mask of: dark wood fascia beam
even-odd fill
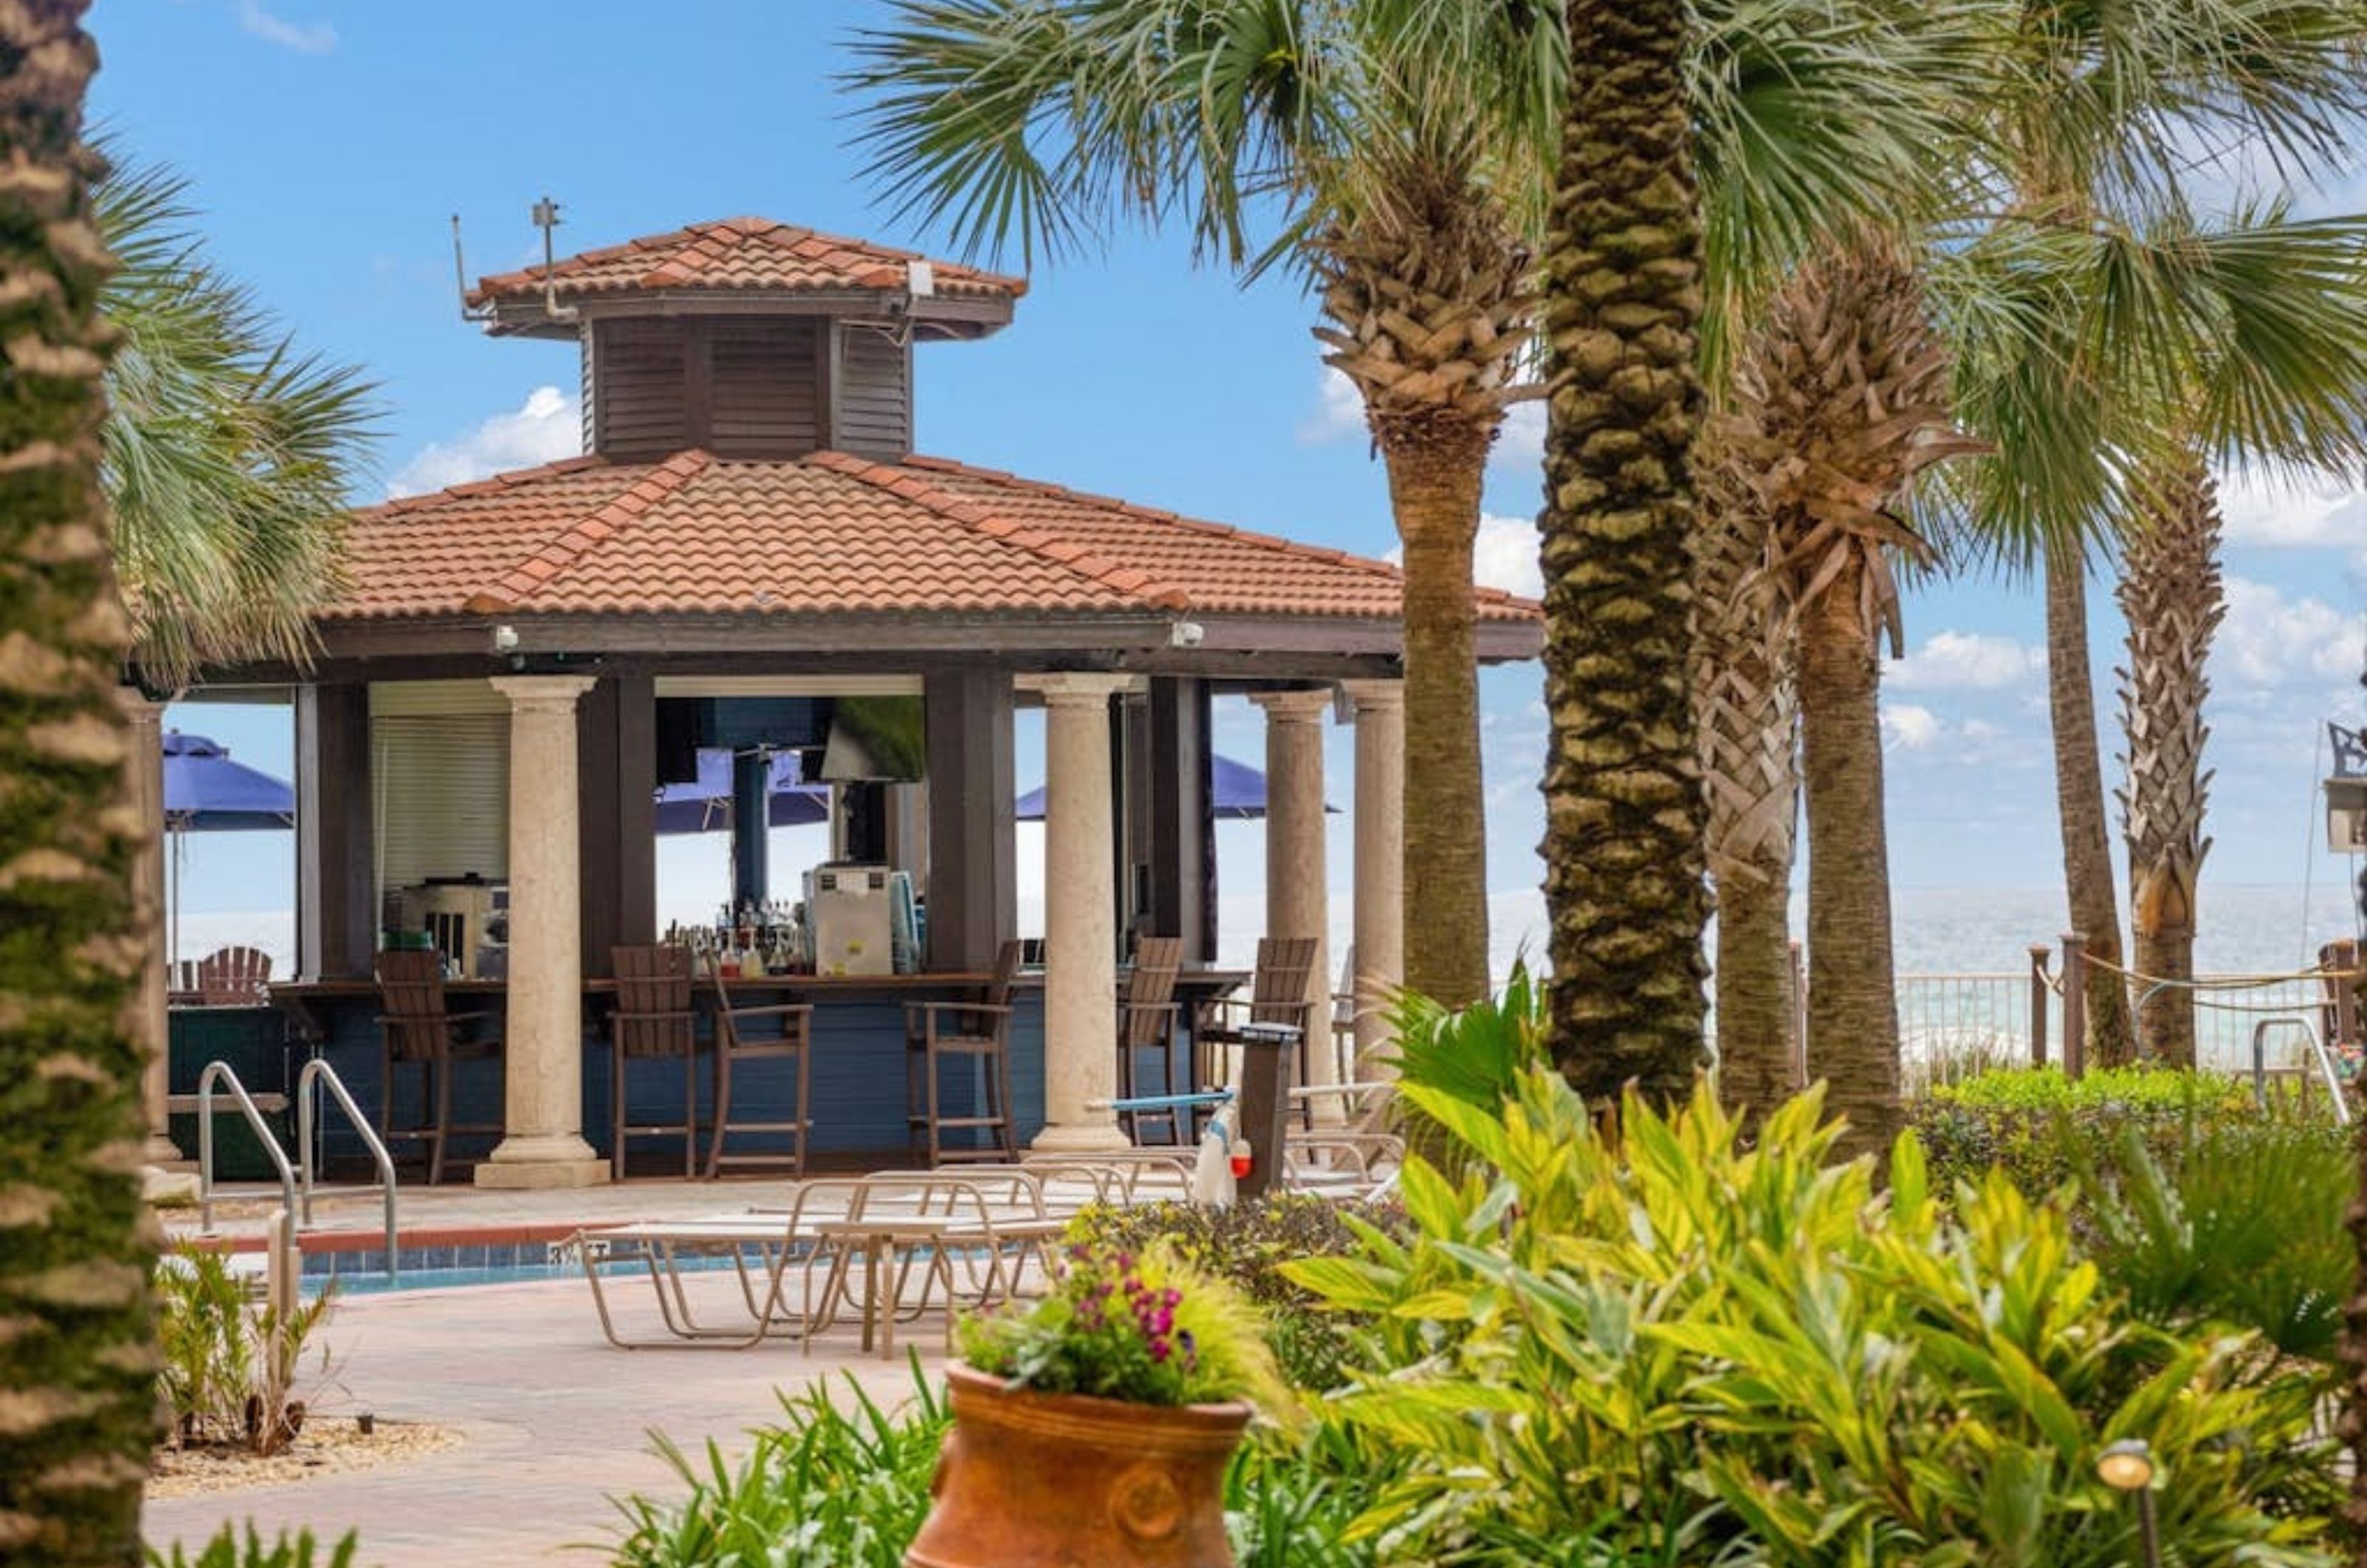
[[[901,293],[878,290],[686,290],[622,291],[560,299],[561,308],[574,312],[570,319],[555,319],[545,311],[540,297],[500,300],[484,324],[491,335],[566,339],[575,337],[588,321],[628,317],[671,317],[712,315],[880,318],[908,315],[923,334],[939,338],[980,338],[1001,329],[1013,320],[1014,302],[1005,299],[938,296],[907,304]]]
[[[204,672],[205,686],[259,686],[379,680],[482,678],[515,672],[515,657],[531,672],[709,674],[924,673],[932,669],[981,665],[1014,672],[1093,670],[1253,682],[1399,677],[1403,671],[1393,623],[1376,623],[1354,631],[1340,623],[1276,622],[1238,637],[1210,635],[1195,648],[1173,647],[1167,621],[1069,622],[1010,620],[923,621],[767,626],[720,616],[687,620],[357,622],[323,628],[319,657],[302,669],[276,661],[214,667]],[[1480,657],[1490,663],[1532,658],[1541,636],[1535,627],[1482,626]],[[514,657],[493,651],[493,626],[513,624],[520,637]]]
[[[1279,654],[1324,653],[1355,657],[1401,657],[1404,636],[1396,619],[1312,616],[1205,615],[1187,617],[1202,628],[1195,650],[1206,655],[1224,653]],[[1477,654],[1482,663],[1517,661],[1540,657],[1543,644],[1542,622],[1482,619],[1476,628]]]
[[[502,652],[535,660],[560,654],[653,656],[697,654],[863,655],[876,661],[907,654],[941,653],[976,657],[1005,654],[1103,656],[1169,644],[1168,617],[938,616],[916,617],[770,617],[754,615],[538,616],[522,614],[413,620],[347,621],[319,627],[323,660],[476,655],[495,673],[494,628],[507,626],[516,633],[516,646]]]

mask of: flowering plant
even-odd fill
[[[1055,1264],[1049,1292],[1025,1309],[966,1318],[959,1332],[964,1359],[979,1371],[1006,1379],[1014,1388],[1088,1395],[1169,1407],[1251,1397],[1271,1402],[1281,1386],[1255,1310],[1228,1282],[1201,1273],[1159,1243],[1141,1253],[1079,1245]]]

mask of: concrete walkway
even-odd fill
[[[314,1392],[318,1419],[346,1419],[366,1409],[383,1418],[459,1426],[467,1436],[461,1447],[381,1467],[271,1486],[151,1502],[145,1519],[150,1542],[199,1544],[224,1522],[253,1518],[265,1533],[307,1527],[327,1540],[357,1528],[364,1568],[505,1568],[510,1565],[605,1562],[620,1517],[608,1499],[629,1492],[679,1498],[684,1487],[651,1449],[648,1433],[660,1430],[695,1455],[713,1438],[735,1459],[747,1452],[746,1430],[782,1419],[777,1395],[850,1371],[873,1398],[892,1406],[913,1388],[908,1364],[884,1361],[861,1353],[849,1328],[821,1337],[810,1354],[790,1342],[746,1350],[617,1350],[602,1338],[586,1284],[579,1280],[352,1296],[339,1303],[323,1332],[336,1361],[331,1387]],[[933,1373],[942,1359],[943,1332],[933,1318],[909,1333]],[[652,1213],[670,1208],[640,1184],[617,1191],[622,1213]],[[761,1193],[702,1184],[704,1212],[744,1206]],[[496,1219],[477,1193],[462,1223],[530,1223],[560,1216],[510,1212]],[[645,1286],[624,1299],[637,1310],[649,1299]],[[522,1204],[540,1194],[503,1194],[504,1204]]]

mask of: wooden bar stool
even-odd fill
[[[1022,943],[1014,940],[1001,945],[992,976],[980,999],[967,1001],[908,1003],[905,1009],[909,1134],[915,1156],[933,1168],[946,1161],[982,1160],[1007,1161],[1015,1158],[1007,1066],[1012,981],[1021,964]],[[943,1111],[940,1064],[948,1059],[974,1064],[979,1070],[980,1099],[974,1114],[949,1116]],[[981,1145],[947,1147],[943,1139],[946,1130],[984,1129],[991,1140]]]
[[[779,1004],[755,1007],[735,1006],[719,973],[714,976],[716,1058],[715,1120],[707,1173],[712,1179],[727,1165],[780,1165],[784,1156],[772,1153],[726,1154],[725,1143],[731,1132],[790,1134],[791,1151],[787,1160],[794,1176],[803,1176],[810,1127],[810,1072],[811,1010],[810,1004]],[[733,1122],[731,1108],[734,1078],[741,1064],[776,1060],[790,1064],[791,1114],[787,1120]],[[776,1032],[751,1037],[742,1031],[747,1022],[777,1019]]]
[[[1308,1080],[1310,1037],[1316,1020],[1310,991],[1317,942],[1315,938],[1263,938],[1259,941],[1250,998],[1216,998],[1206,1006],[1195,1029],[1195,1053],[1199,1055],[1207,1079],[1195,1088],[1222,1088],[1223,1053],[1244,1040],[1244,1030],[1254,1025],[1268,1033],[1276,1029],[1290,1031],[1297,1049],[1297,1083],[1303,1087]],[[1302,1104],[1302,1122],[1312,1127],[1312,1102]],[[1331,1026],[1328,1007],[1322,1026],[1328,1034]]]
[[[697,1020],[690,953],[686,948],[674,944],[617,946],[611,949],[617,987],[617,1006],[609,1020],[613,1050],[611,1089],[611,1160],[613,1179],[625,1178],[627,1140],[631,1137],[683,1134],[685,1178],[697,1176]],[[634,1061],[679,1057],[683,1065],[683,1119],[678,1122],[629,1122],[629,1080]]]
[[[455,1123],[452,1106],[454,1063],[463,1060],[500,1058],[504,1051],[499,1039],[475,1035],[468,1029],[491,1015],[484,1012],[452,1013],[447,1010],[442,954],[432,951],[390,951],[377,955],[376,972],[384,1010],[378,1020],[381,1029],[381,1088],[378,1121],[381,1142],[417,1141],[427,1145],[428,1183],[440,1183],[452,1134],[503,1134],[503,1122]],[[422,1120],[406,1129],[391,1125],[397,1066],[413,1063],[421,1067]]]
[[[1174,994],[1181,965],[1181,938],[1144,936],[1138,939],[1134,963],[1120,985],[1117,1022],[1117,1077],[1119,1098],[1128,1100],[1138,1097],[1138,1053],[1156,1052],[1161,1058],[1153,1093],[1175,1093],[1173,1079],[1178,1015]],[[1142,1122],[1166,1122],[1170,1143],[1184,1143],[1184,1121],[1172,1107],[1163,1110],[1122,1111],[1121,1118],[1131,1142],[1141,1143]]]

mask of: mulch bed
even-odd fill
[[[325,1474],[342,1473],[404,1461],[459,1446],[465,1439],[459,1429],[425,1423],[375,1420],[372,1432],[365,1435],[352,1417],[321,1417],[309,1424],[289,1448],[266,1459],[234,1445],[205,1445],[157,1450],[146,1491],[150,1497],[173,1497],[290,1483]]]

